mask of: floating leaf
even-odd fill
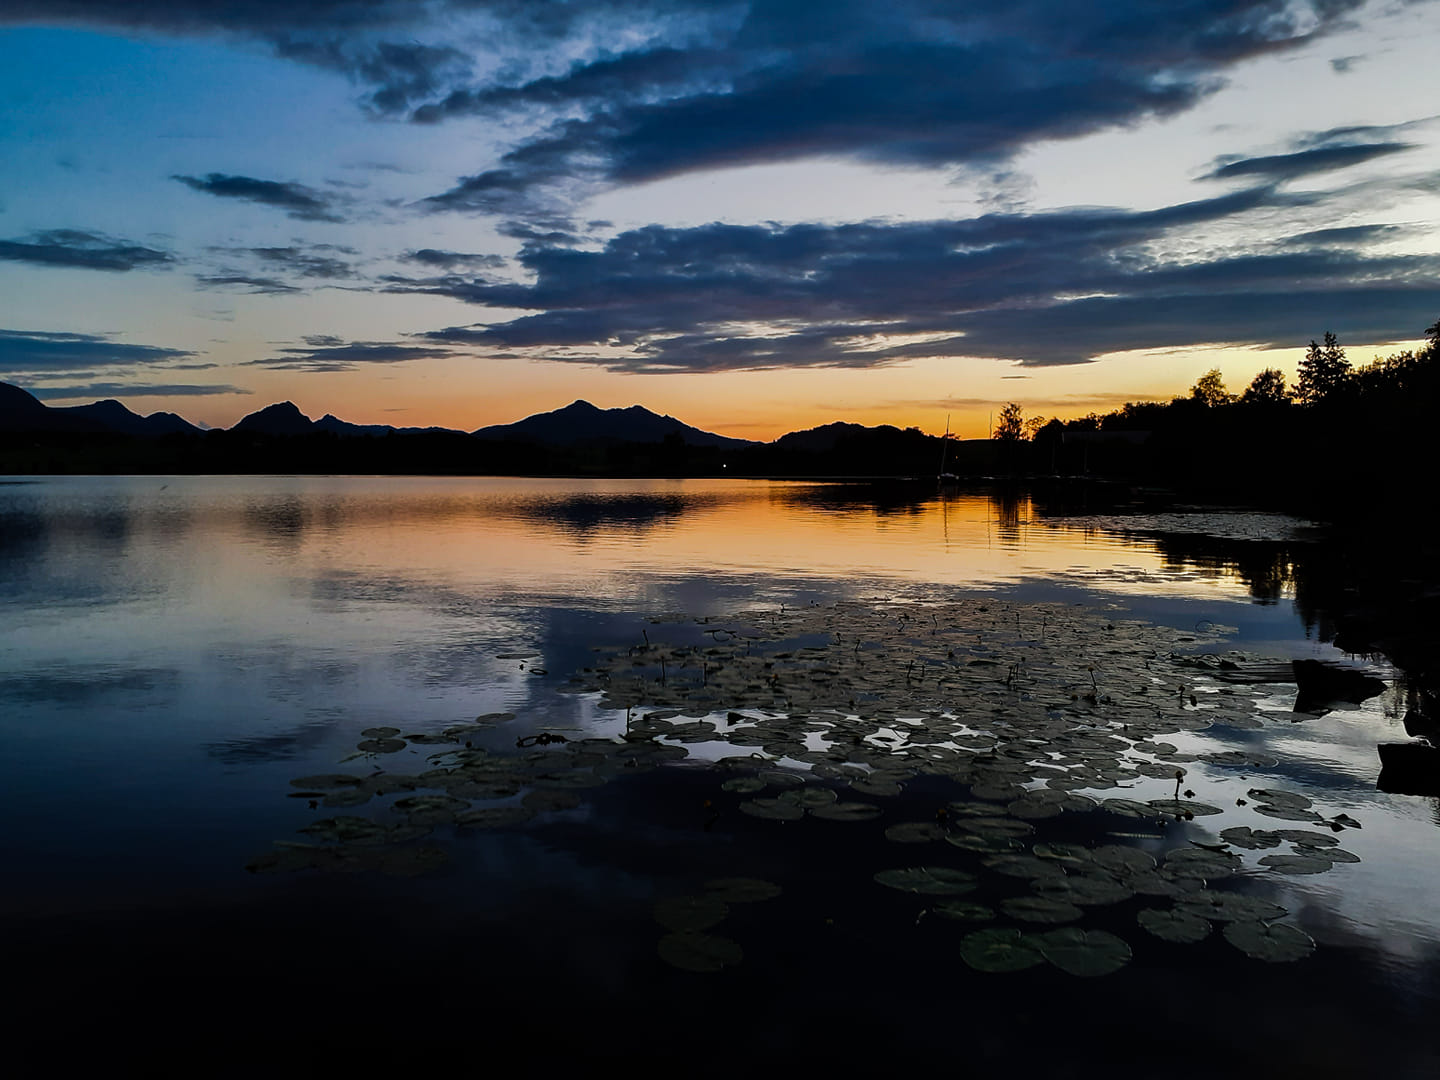
[[[1297,808],[1289,806],[1269,805],[1257,805],[1253,807],[1256,813],[1269,817],[1285,820],[1298,821],[1321,821],[1320,815],[1310,810]]]
[[[1064,870],[1053,861],[1032,855],[1020,854],[1001,854],[983,860],[984,866],[1005,875],[1030,879],[1051,878],[1064,878]]]
[[[1235,846],[1250,850],[1259,850],[1277,847],[1282,838],[1279,833],[1266,830],[1252,830],[1249,826],[1227,828],[1220,833],[1222,840]]]
[[[404,740],[392,738],[384,738],[382,739],[367,739],[357,743],[357,750],[370,754],[388,754],[397,752],[404,749],[406,745]]]
[[[774,820],[792,821],[804,818],[806,811],[801,807],[772,798],[748,800],[740,803],[739,808],[742,812],[755,817]]]
[[[1259,860],[1260,864],[1268,867],[1280,873],[1298,875],[1320,873],[1330,870],[1334,864],[1328,859],[1314,856],[1277,854],[1263,857]]]
[[[1290,962],[1305,958],[1315,950],[1314,940],[1296,927],[1281,923],[1271,924],[1249,921],[1236,921],[1225,925],[1223,932],[1226,940],[1248,956],[1269,962]]]
[[[874,819],[882,814],[881,809],[872,804],[855,801],[846,801],[810,809],[811,816],[828,820],[855,822]]]
[[[1045,932],[1036,936],[1036,942],[1045,959],[1067,973],[1082,977],[1096,977],[1114,973],[1131,961],[1132,952],[1128,944],[1116,935],[1102,930],[1087,931],[1076,928],[1065,928]]]
[[[1152,819],[1157,816],[1155,808],[1149,804],[1122,798],[1107,798],[1101,802],[1101,809],[1124,817],[1146,819]]]
[[[400,729],[388,726],[366,728],[361,731],[361,735],[368,739],[389,739],[400,734]]]
[[[1176,897],[1175,910],[1183,910],[1212,921],[1266,921],[1283,917],[1287,910],[1263,898],[1248,895],[1210,890],[1198,890],[1187,895]]]
[[[534,811],[527,807],[517,806],[477,808],[456,815],[455,820],[457,825],[473,828],[502,828],[520,824],[528,821],[534,817]]]
[[[1066,900],[1048,897],[1018,897],[1001,901],[1001,908],[1008,916],[1025,921],[1041,923],[1061,923],[1073,921],[1084,915],[1081,908]]]
[[[945,830],[935,823],[927,822],[907,822],[891,825],[885,829],[885,838],[898,843],[926,843],[940,840],[945,837]]]
[[[1113,874],[1124,876],[1152,871],[1156,866],[1156,860],[1148,852],[1135,848],[1113,844],[1096,847],[1092,853],[1093,860],[1097,865]]]
[[[741,793],[754,793],[765,789],[766,783],[757,777],[734,777],[725,781],[721,785],[721,790],[728,792]]]
[[[936,901],[930,910],[936,914],[952,920],[975,922],[989,921],[995,917],[995,911],[984,904],[963,900]]]
[[[1313,830],[1295,829],[1275,830],[1274,834],[1277,838],[1297,844],[1301,844],[1313,847],[1338,847],[1339,841],[1332,835],[1319,833]]]
[[[1247,793],[1248,797],[1257,802],[1282,807],[1288,807],[1296,809],[1306,809],[1312,807],[1312,802],[1309,798],[1293,793],[1276,789],[1250,789]]]
[[[878,883],[897,890],[929,895],[958,895],[972,891],[975,887],[976,879],[974,875],[965,871],[943,867],[915,867],[880,871],[874,875],[874,880]]]
[[[777,797],[777,801],[808,809],[813,809],[830,805],[836,803],[837,795],[833,790],[823,787],[807,787],[785,791]]]
[[[1043,962],[1044,956],[1031,936],[1014,929],[995,928],[971,932],[960,942],[960,953],[965,962],[975,970],[985,972],[1010,972],[1028,969]]]
[[[657,950],[662,960],[675,967],[692,972],[711,973],[742,963],[743,952],[740,946],[730,939],[714,935],[692,932],[668,934],[660,939]]]
[[[1148,804],[1154,811],[1179,817],[1187,815],[1200,816],[1209,816],[1223,813],[1222,808],[1191,800],[1163,799],[1149,800]]]
[[[707,895],[666,897],[656,901],[652,910],[656,920],[669,929],[677,933],[705,930],[721,922],[729,912],[728,906],[723,899],[712,893]]]
[[[1046,878],[1036,882],[1036,888],[1058,898],[1063,898],[1073,903],[1088,906],[1102,906],[1125,901],[1135,895],[1135,890],[1127,883],[1097,874],[1079,874],[1056,878]]]
[[[1180,909],[1171,910],[1145,909],[1137,913],[1137,921],[1141,927],[1156,937],[1170,942],[1188,944],[1199,942],[1209,935],[1212,927],[1210,922],[1191,911]]]

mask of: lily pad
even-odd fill
[[[1016,929],[995,928],[971,932],[960,942],[960,952],[963,959],[973,969],[984,972],[1010,972],[1032,968],[1043,962],[1045,958],[1033,937]]]
[[[837,800],[837,794],[830,788],[808,786],[784,791],[777,797],[777,801],[807,809],[814,809],[835,804]]]
[[[994,910],[986,905],[966,900],[947,900],[936,902],[930,910],[937,915],[957,921],[978,922],[989,921],[996,917]]]
[[[1259,860],[1260,864],[1268,867],[1280,873],[1298,875],[1321,873],[1332,869],[1333,863],[1328,859],[1316,856],[1275,854],[1263,857]]]
[[[1315,944],[1312,938],[1294,926],[1282,923],[1269,924],[1249,921],[1236,921],[1225,925],[1223,932],[1226,940],[1248,956],[1268,962],[1290,962],[1303,959],[1314,951]]]
[[[915,867],[880,871],[874,875],[874,880],[878,883],[897,890],[929,895],[958,895],[973,891],[976,883],[975,875],[965,871],[943,867]]]
[[[1150,800],[1148,805],[1161,813],[1181,817],[1188,814],[1196,817],[1216,815],[1223,813],[1222,808],[1188,799],[1179,800],[1175,799],[1158,799]]]
[[[734,777],[725,781],[721,785],[721,791],[750,794],[763,790],[767,786],[765,782],[757,777]]]
[[[1277,847],[1282,839],[1279,833],[1266,830],[1253,830],[1247,826],[1227,828],[1220,833],[1221,839],[1234,846],[1250,850],[1259,850]]]
[[[1092,853],[1092,858],[1097,865],[1113,874],[1124,876],[1152,871],[1156,866],[1156,860],[1149,853],[1137,848],[1111,844],[1095,848]]]
[[[383,738],[381,739],[367,739],[357,743],[357,750],[371,754],[388,754],[397,752],[404,749],[407,745],[404,740],[393,738]]]
[[[1001,909],[1010,917],[1024,921],[1042,923],[1061,923],[1073,921],[1083,916],[1083,909],[1066,900],[1040,896],[1009,898],[1001,902]]]
[[[926,843],[940,840],[945,837],[945,830],[940,826],[932,822],[903,822],[886,827],[885,834],[886,839],[899,843]]]
[[[503,828],[525,823],[534,817],[534,811],[528,807],[518,806],[505,806],[474,809],[462,812],[455,816],[456,825],[469,828]]]
[[[1137,921],[1141,927],[1154,936],[1166,941],[1184,944],[1195,944],[1208,936],[1212,928],[1209,921],[1190,911],[1178,909],[1174,910],[1144,909],[1137,914]]]
[[[387,739],[392,738],[400,734],[400,729],[395,727],[387,726],[380,726],[365,729],[361,731],[361,735],[368,739]]]
[[[806,811],[801,807],[772,798],[748,800],[740,803],[739,808],[742,812],[755,817],[774,820],[789,821],[799,820],[805,816]]]
[[[1122,938],[1101,929],[1087,931],[1076,928],[1062,928],[1037,935],[1037,944],[1045,959],[1068,974],[1083,977],[1097,977],[1113,973],[1128,964],[1133,954],[1129,946]]]
[[[1208,890],[1200,890],[1175,899],[1175,910],[1182,910],[1213,921],[1229,922],[1236,921],[1268,921],[1282,917],[1287,913],[1285,908],[1262,898],[1243,894]]]
[[[874,819],[882,814],[881,809],[872,804],[855,801],[848,801],[812,808],[810,812],[812,816],[828,820],[855,822]]]
[[[730,910],[727,903],[715,894],[710,893],[705,895],[666,897],[655,902],[653,910],[656,920],[670,930],[679,933],[701,931],[716,925],[724,919]]]
[[[1055,898],[1063,898],[1074,904],[1089,906],[1102,906],[1122,902],[1134,896],[1136,891],[1125,882],[1097,874],[1076,874],[1063,877],[1042,879],[1036,882],[1036,888]]]
[[[743,951],[738,943],[720,936],[694,932],[684,932],[666,935],[660,939],[657,949],[660,958],[674,967],[693,972],[711,973],[742,963]]]

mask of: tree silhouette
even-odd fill
[[[1200,401],[1208,408],[1229,403],[1234,399],[1226,389],[1220,370],[1212,367],[1191,387],[1191,398]]]
[[[1299,367],[1299,378],[1295,394],[1302,404],[1312,405],[1324,399],[1338,389],[1350,376],[1351,366],[1334,332],[1326,331],[1322,344],[1312,340],[1306,354]]]
[[[1241,397],[1241,403],[1249,405],[1281,405],[1289,403],[1292,395],[1286,384],[1284,373],[1278,369],[1267,368],[1257,373]]]
[[[997,440],[1005,442],[1020,442],[1024,436],[1022,407],[1018,403],[1008,402],[1002,409],[992,437]]]

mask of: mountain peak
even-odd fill
[[[685,443],[694,446],[745,446],[747,441],[733,439],[700,430],[669,416],[661,416],[639,405],[622,408],[600,409],[581,398],[567,406],[547,413],[535,414],[513,424],[488,426],[472,433],[477,437],[490,440],[510,440],[562,446],[570,446],[582,443],[659,443],[671,436],[677,436]]]
[[[37,412],[45,410],[46,406],[37,398],[20,387],[0,381],[0,412]]]
[[[302,413],[294,403],[288,401],[272,404],[243,418],[230,430],[255,432],[261,434],[280,435],[306,434],[312,430],[313,424],[309,417]]]

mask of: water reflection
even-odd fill
[[[0,853],[14,870],[6,905],[73,912],[188,896],[239,897],[264,913],[252,943],[283,968],[273,935],[306,896],[320,897],[316,927],[356,910],[359,935],[383,926],[407,945],[405,918],[426,929],[395,971],[409,977],[435,944],[426,907],[462,901],[473,948],[501,936],[516,956],[554,955],[556,967],[533,975],[537,995],[563,970],[586,986],[655,993],[654,956],[622,944],[646,933],[657,880],[681,890],[718,850],[739,873],[778,874],[794,859],[783,832],[737,844],[727,828],[706,832],[708,794],[691,771],[658,769],[530,832],[470,840],[451,877],[394,887],[352,877],[334,888],[237,876],[238,866],[315,818],[289,781],[336,770],[367,726],[431,733],[491,711],[518,714],[493,745],[514,752],[516,733],[614,730],[591,696],[563,693],[568,675],[595,663],[594,645],[640,645],[657,614],[699,615],[878,596],[1082,601],[1176,626],[1235,625],[1234,647],[1287,661],[1343,658],[1332,644],[1391,659],[1411,675],[1381,697],[1293,722],[1294,685],[1276,682],[1263,728],[1220,727],[1171,739],[1180,755],[1243,750],[1248,762],[1186,761],[1187,783],[1245,788],[1278,783],[1365,823],[1345,840],[1365,861],[1314,881],[1264,881],[1328,945],[1325,987],[1386,987],[1387,971],[1435,994],[1434,847],[1440,802],[1377,792],[1375,743],[1433,723],[1430,571],[1381,548],[1290,532],[1264,540],[1274,521],[1220,515],[1182,532],[1175,517],[1125,521],[1090,495],[1089,518],[1062,517],[1044,493],[789,483],[283,478],[64,479],[0,489],[0,728],[16,751],[0,765],[0,804],[8,820],[34,823],[0,837]],[[857,1007],[842,989],[857,954],[918,1014],[953,1021],[956,987],[929,962],[909,968],[894,959],[931,931],[908,912],[872,940],[835,897],[868,895],[832,886],[845,868],[846,838],[838,833],[822,879],[799,884],[786,933],[803,936],[832,975],[806,999],[818,1026]],[[1030,991],[1003,989],[964,1006],[993,1012],[994,1031],[1018,1033]],[[1175,988],[1165,970],[1138,971],[1124,990],[1138,1011]],[[1247,972],[1245,1006],[1273,1003],[1288,991],[1269,973]],[[677,985],[673,996],[733,1010],[733,995]],[[423,743],[386,767],[419,773],[430,765]],[[603,978],[569,956],[577,941],[600,958]],[[783,964],[757,954],[755,968],[781,985]],[[383,953],[387,943],[350,935],[334,951],[352,957],[357,939]],[[881,837],[874,842],[897,866],[912,860]],[[129,924],[96,940],[127,940]],[[1417,1029],[1390,1017],[1399,1038]]]

